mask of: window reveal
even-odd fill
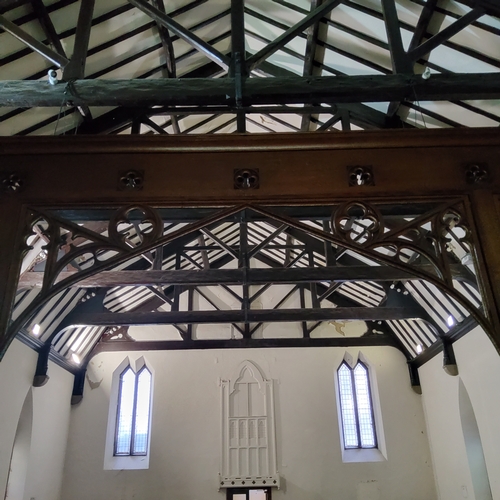
[[[146,455],[147,451],[149,432],[151,397],[151,373],[145,366],[136,374],[129,365],[120,376],[120,384],[118,400],[116,430],[114,452],[114,456],[135,456]]]
[[[344,443],[344,449],[367,448],[377,448],[377,443],[373,412],[373,407],[370,388],[369,375],[367,367],[359,360],[355,367],[351,368],[346,362],[342,363],[337,372],[341,411],[341,415]]]

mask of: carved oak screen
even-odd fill
[[[266,379],[257,365],[250,361],[245,361],[239,367],[237,371],[230,380],[221,381],[222,425],[222,446],[220,486],[226,488],[232,487],[279,486],[279,477],[277,469],[275,433],[275,424],[272,380]]]

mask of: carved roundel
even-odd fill
[[[114,214],[109,223],[109,237],[113,243],[122,246],[124,244],[131,248],[135,247],[139,247],[157,240],[163,233],[163,223],[160,214],[154,209],[150,207],[141,205],[135,205],[127,207],[121,208]],[[133,226],[133,230],[124,232],[123,226]]]
[[[352,201],[340,205],[334,212],[332,216],[331,223],[332,232],[337,236],[349,243],[354,243],[360,245],[365,245],[370,244],[378,240],[384,233],[384,223],[381,214],[377,208],[371,205],[357,201]]]

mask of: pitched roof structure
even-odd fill
[[[344,0],[314,1],[256,0],[179,1],[165,5],[159,0],[150,4],[145,0],[100,2],[86,1],[3,0],[0,5],[0,48],[1,110],[0,135],[99,133],[184,133],[281,132],[401,127],[499,126],[498,71],[500,64],[500,36],[499,7],[493,0]],[[48,84],[48,70],[55,70],[52,87]]]
[[[161,0],[98,1],[90,0],[0,0],[0,135],[121,134],[214,134],[313,131],[334,133],[377,128],[495,127],[500,123],[500,7],[492,0],[253,0],[180,0],[164,5]],[[475,323],[460,297],[479,310],[482,306],[471,251],[456,207],[425,204],[367,206],[359,204],[330,207],[284,207],[276,212],[256,213],[249,209],[211,221],[216,209],[162,209],[158,215],[138,214],[119,220],[113,235],[111,222],[118,216],[109,211],[84,212],[57,210],[37,213],[29,251],[24,259],[13,316],[23,341],[42,351],[73,372],[100,349],[200,348],[244,346],[250,338],[256,346],[391,345],[400,349],[409,360],[426,361],[425,352],[443,348],[443,334],[461,335]],[[348,234],[352,244],[366,241],[376,233],[383,243],[372,256],[342,244],[337,235]],[[72,275],[97,263],[108,270],[98,280],[71,283]],[[146,251],[118,258],[123,245],[136,250],[158,229],[156,244]],[[415,268],[415,275],[384,265],[394,256]],[[437,286],[434,280],[447,274],[452,297]],[[70,286],[44,296],[48,286],[66,279]],[[369,172],[352,172],[354,184],[369,182]],[[259,180],[248,176],[234,181],[249,184]],[[154,326],[165,322],[163,312],[169,312],[168,326]],[[265,326],[278,323],[287,327],[269,329]]]

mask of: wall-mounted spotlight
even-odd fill
[[[54,70],[52,69],[48,71],[48,77],[50,86],[51,85],[55,85],[58,83],[57,72]]]

